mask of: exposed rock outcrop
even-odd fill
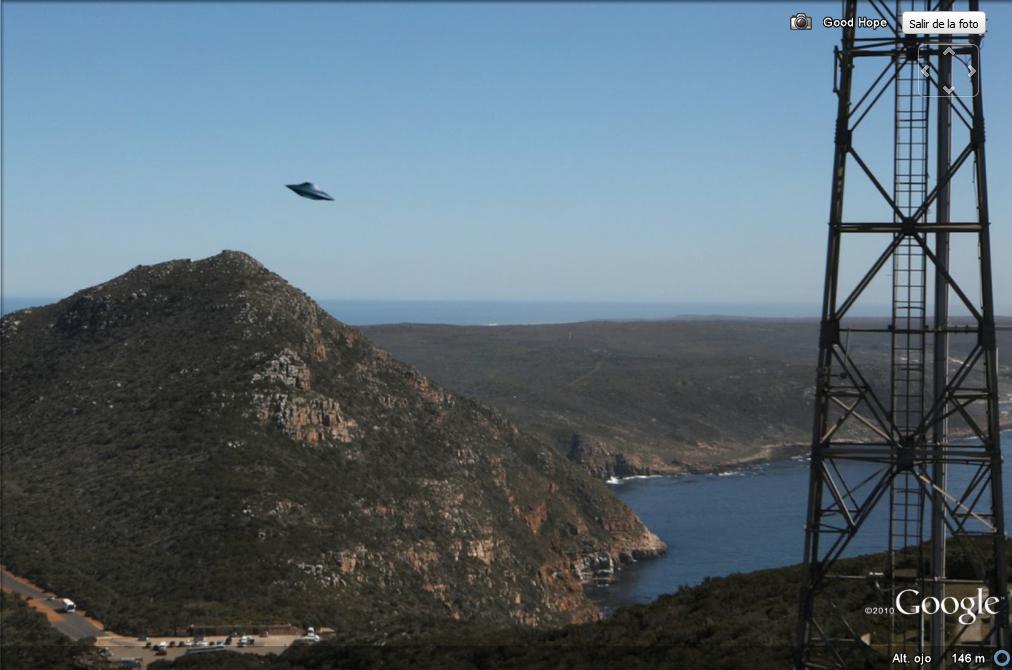
[[[598,613],[584,593],[583,584],[609,580],[623,564],[663,551],[663,546],[619,500],[547,442],[522,432],[498,412],[440,388],[412,367],[398,362],[244,253],[225,252],[209,259],[144,266],[50,306],[13,313],[2,319],[5,560],[18,572],[69,595],[114,627],[158,630],[197,623],[305,621],[338,626],[349,639],[381,639],[394,634],[381,621],[442,618],[536,625],[594,619]]]

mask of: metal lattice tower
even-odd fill
[[[980,85],[980,35],[905,35],[901,28],[902,11],[979,10],[978,1],[930,0],[844,0],[842,43],[836,51],[835,91],[838,99],[826,273],[821,328],[796,668],[886,668],[899,653],[905,668],[993,667],[993,651],[1009,646],[1009,612],[993,300],[982,93]],[[971,624],[943,612],[904,614],[892,609],[899,595],[916,591],[909,604],[932,598],[998,597],[995,616],[976,609]],[[889,322],[853,316],[854,306],[886,278],[891,286]],[[973,272],[949,263],[956,244],[974,245]],[[893,133],[892,171],[873,168],[889,128]],[[844,217],[844,196],[858,185],[868,190],[855,201],[862,214],[855,221]],[[878,243],[866,261],[845,255],[845,249]],[[887,20],[890,28],[874,30],[860,27],[859,16]],[[843,286],[855,264],[858,271],[853,287]],[[854,169],[861,184],[848,183],[847,167]],[[869,114],[887,106],[892,97],[892,115]]]

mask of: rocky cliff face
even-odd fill
[[[609,578],[620,565],[663,551],[664,547],[621,502],[551,446],[522,433],[494,410],[440,389],[410,366],[398,362],[244,253],[226,252],[208,259],[143,266],[51,306],[12,313],[2,320],[3,368],[4,563],[68,596],[115,627],[164,629],[197,623],[284,622],[332,625],[349,636],[383,638],[396,632],[382,622],[444,618],[537,624],[592,620],[598,613],[583,594],[583,584]]]

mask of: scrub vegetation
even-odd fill
[[[819,324],[814,320],[693,318],[662,321],[612,322],[601,321],[569,324],[489,327],[402,324],[367,327],[363,329],[378,345],[417,367],[440,384],[498,408],[528,431],[539,434],[599,478],[657,473],[670,474],[724,469],[750,460],[784,456],[806,450],[810,445]],[[852,354],[882,398],[888,398],[889,338],[854,335],[848,340]],[[1012,365],[1006,356],[1000,360],[999,383],[1003,397],[1012,400]],[[951,357],[962,357],[974,336],[953,335]],[[999,351],[1012,351],[1012,329],[999,331]],[[853,324],[882,326],[882,320],[860,319]],[[1012,414],[1005,413],[1002,422],[1012,425]],[[953,430],[966,429],[954,420]]]
[[[73,667],[101,670],[113,667],[101,658],[90,641],[72,641],[51,627],[43,614],[29,607],[25,599],[5,591],[0,594],[0,667],[12,669],[51,670],[68,670]]]
[[[332,626],[348,640],[364,633],[379,641],[391,633],[382,621],[452,619],[537,625],[592,620],[599,614],[582,590],[583,581],[612,578],[618,567],[663,551],[663,545],[620,500],[540,438],[522,432],[498,412],[442,389],[327,314],[315,302],[244,253],[224,252],[209,259],[143,266],[49,306],[10,313],[2,319],[3,562],[9,569],[75,601],[115,631],[185,633],[191,624],[233,625],[278,624]]]
[[[321,670],[333,668],[503,668],[513,670],[532,668],[667,668],[673,670],[781,670],[791,666],[801,572],[799,565],[705,580],[697,586],[683,588],[649,604],[623,608],[604,621],[545,630],[454,623],[419,631],[413,640],[380,648],[327,643],[304,647],[294,647],[277,657],[229,659],[231,664],[211,665],[206,660],[188,659],[151,666],[164,669],[221,667],[239,670]],[[876,643],[885,639],[889,616],[861,616],[865,607],[882,604],[883,594],[870,582],[861,581],[838,593],[838,607],[850,613],[861,633],[869,632]],[[837,568],[851,575],[881,570],[887,559],[883,553],[841,560]],[[889,660],[861,653],[851,659],[853,668],[889,668]],[[952,557],[950,577],[969,577],[969,565],[956,550]]]

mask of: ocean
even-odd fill
[[[597,320],[640,320],[708,316],[724,318],[742,317],[751,318],[819,318],[819,307],[811,305],[778,304],[645,302],[494,301],[332,300],[322,299],[318,302],[338,320],[353,326],[401,323],[463,325],[510,325],[564,323]],[[3,313],[54,302],[54,298],[5,296],[2,307]]]
[[[500,301],[414,300],[351,300],[317,299],[320,305],[338,320],[353,326],[362,326],[407,323],[457,325],[533,325],[601,320],[618,321],[708,317],[721,318],[819,319],[821,311],[820,305],[784,303],[644,302],[586,301]],[[4,314],[28,307],[48,304],[58,300],[50,297],[4,296],[0,310]],[[870,305],[856,305],[851,311],[851,316],[868,317],[883,317],[889,313],[888,307]],[[953,306],[954,315],[959,316],[958,306]],[[1012,313],[1012,307],[1008,307],[1003,313]]]
[[[591,589],[588,594],[607,613],[619,607],[652,601],[662,594],[675,592],[679,586],[697,584],[706,578],[800,563],[803,557],[804,530],[810,462],[794,458],[721,474],[625,479],[608,487],[637,513],[647,526],[669,545],[667,555],[644,561],[619,573],[618,581],[611,586]],[[879,506],[880,515],[873,514],[852,542],[845,555],[852,556],[884,550],[888,530],[887,506]],[[1001,434],[1004,454],[1003,482],[1012,481],[1012,430]],[[1005,495],[1006,526],[1012,516],[1012,496]],[[851,472],[874,472],[872,466],[853,464]],[[962,469],[951,474],[965,484],[968,473]]]

